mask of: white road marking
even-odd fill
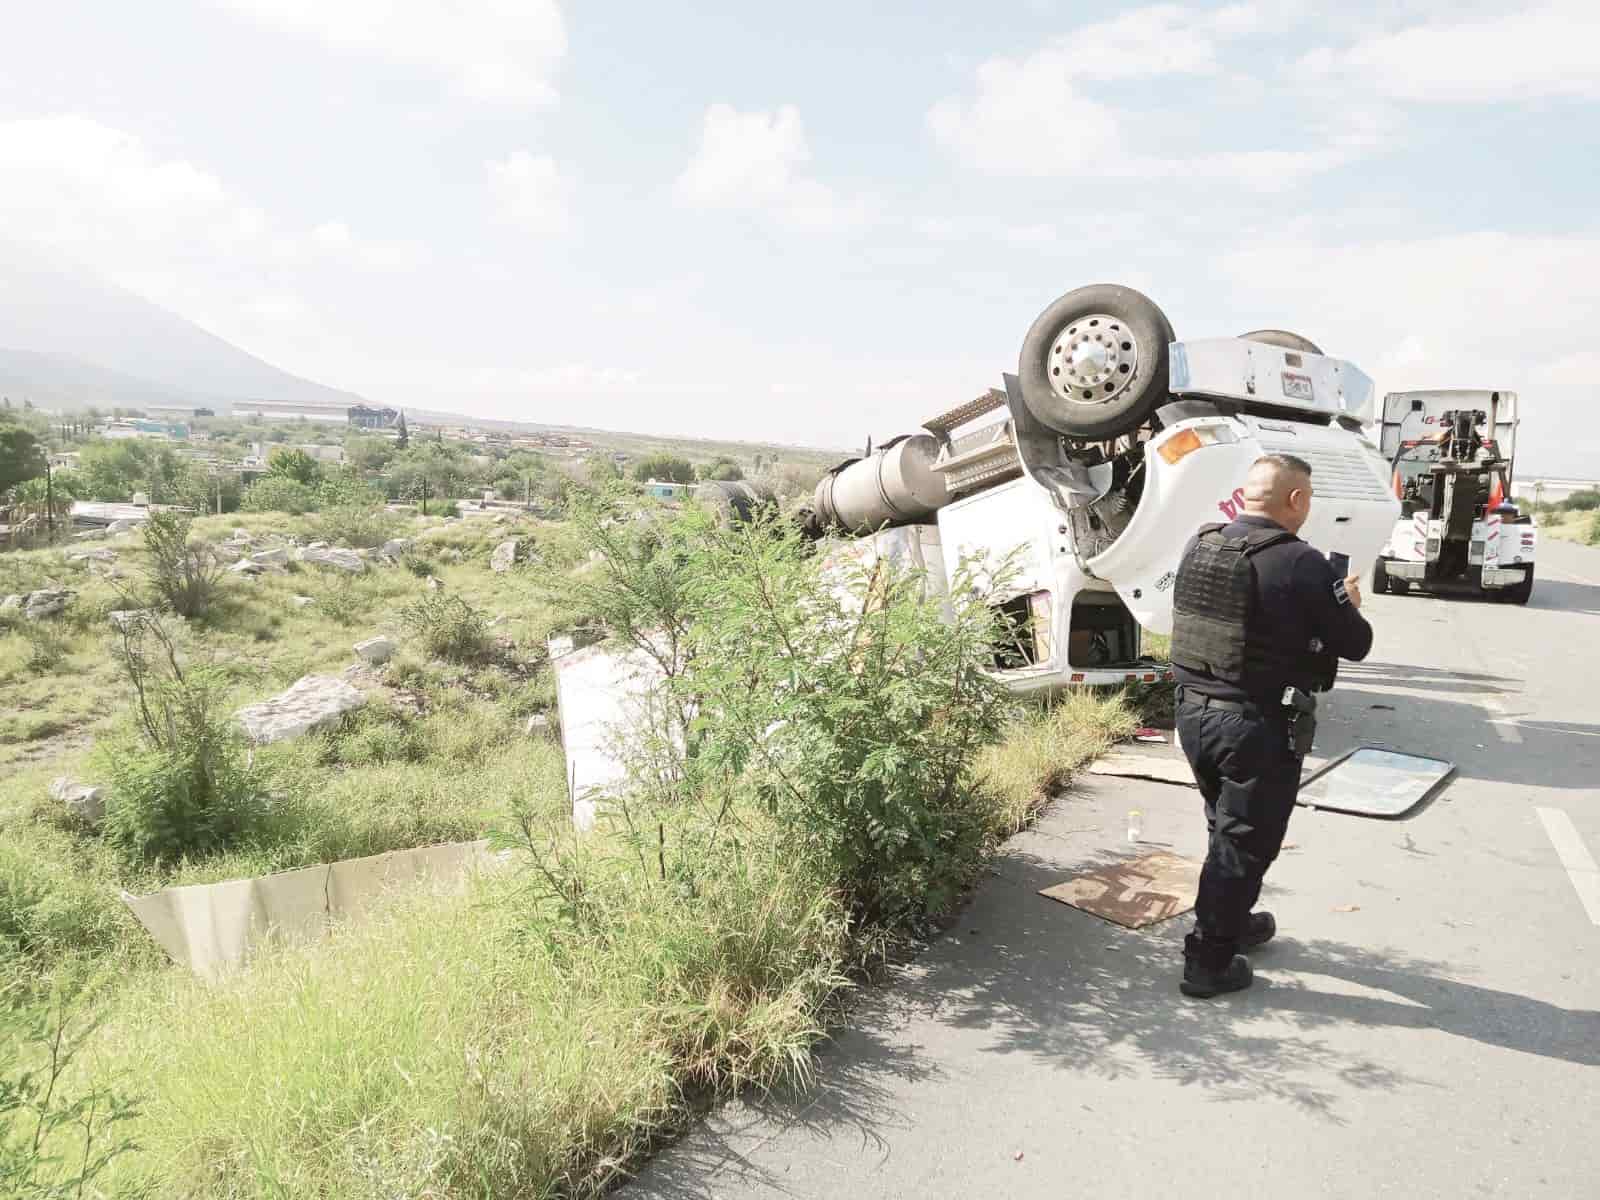
[[[1600,927],[1600,868],[1589,852],[1568,815],[1560,809],[1535,808],[1536,812],[1592,923]]]
[[[1495,694],[1489,694],[1484,697],[1483,706],[1491,715],[1487,721],[1501,740],[1510,744],[1519,745],[1523,744],[1523,738],[1513,719],[1509,717],[1502,701]]]

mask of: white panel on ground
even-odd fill
[[[649,656],[638,650],[593,646],[555,658],[561,731],[575,824],[582,831],[594,824],[597,800],[626,777],[626,767],[618,750],[622,735],[631,726],[643,718],[648,704],[664,678],[661,669]]]

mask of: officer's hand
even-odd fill
[[[1359,575],[1351,575],[1346,578],[1344,582],[1348,600],[1352,607],[1359,609],[1362,603],[1362,595]]]

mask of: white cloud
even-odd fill
[[[337,50],[381,59],[448,79],[459,92],[473,99],[520,104],[543,104],[556,99],[551,77],[567,49],[563,17],[554,0],[213,0],[268,27],[317,40]]]
[[[710,105],[703,120],[700,147],[677,180],[674,189],[677,199],[689,207],[711,211],[751,211],[768,216],[787,229],[806,231],[836,230],[858,223],[864,216],[862,204],[846,202],[834,190],[805,173],[811,158],[799,110],[788,104],[773,112],[740,112],[724,103]]]
[[[1165,4],[1135,10],[1110,20],[1080,27],[1022,58],[993,58],[977,67],[972,95],[945,97],[930,108],[926,121],[936,143],[964,165],[993,174],[1042,177],[1178,178],[1229,179],[1256,190],[1276,191],[1307,175],[1341,166],[1367,153],[1378,140],[1370,129],[1340,128],[1326,134],[1327,145],[1289,150],[1252,148],[1173,155],[1150,151],[1146,146],[1159,143],[1163,113],[1139,114],[1101,98],[1095,85],[1167,77],[1200,79],[1208,91],[1258,82],[1225,69],[1220,52],[1230,41],[1279,28],[1286,12],[1243,4],[1212,11]]]
[[[557,234],[567,230],[571,223],[570,201],[572,181],[549,156],[532,154],[524,150],[516,150],[502,160],[492,160],[486,164],[490,190],[495,206],[504,220],[527,232],[543,235]]]
[[[1432,23],[1376,34],[1344,49],[1322,48],[1303,56],[1301,66],[1307,72],[1396,99],[1440,103],[1483,103],[1549,97],[1600,97],[1600,69],[1596,69],[1600,42],[1600,7],[1591,0],[1547,0],[1528,9],[1511,8],[1491,17],[1447,23]]]

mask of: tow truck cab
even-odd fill
[[[1391,462],[1391,484],[1402,508],[1374,569],[1374,590],[1399,592],[1418,588],[1441,593],[1464,592],[1523,604],[1532,596],[1538,531],[1531,516],[1522,513],[1511,499],[1519,415],[1517,394],[1506,390],[1437,390],[1388,393],[1385,398],[1379,446]]]

